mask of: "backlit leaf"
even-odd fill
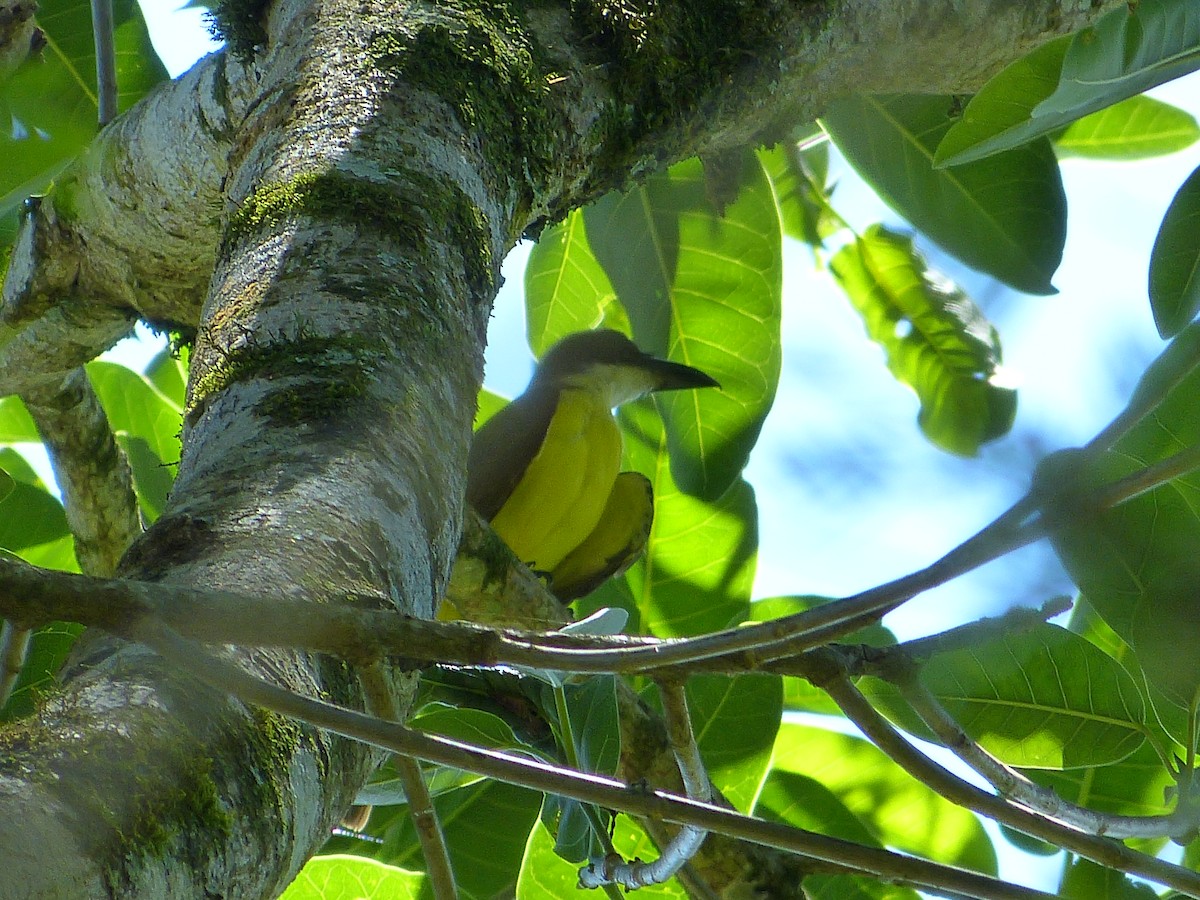
[[[625,194],[610,194],[584,210],[588,241],[630,319],[635,341],[645,350],[701,369],[719,381],[722,388],[665,393],[657,398],[666,426],[673,476],[681,491],[711,500],[718,499],[740,474],[775,396],[780,365],[781,262],[779,218],[771,185],[754,155],[747,153],[738,198],[719,214],[707,197],[702,166],[695,158],[678,164]]]
[[[1165,155],[1187,148],[1200,139],[1200,127],[1193,116],[1183,110],[1148,96],[1134,96],[1076,121],[1055,139],[1055,147],[1060,156],[1075,156],[1094,159],[1133,160]]]
[[[897,379],[911,387],[922,401],[919,422],[926,435],[945,450],[965,455],[974,454],[982,443],[1005,434],[1011,426],[1016,408],[1016,392],[1000,383],[1001,352],[997,332],[962,291],[930,272],[908,238],[874,225],[854,243],[844,247],[830,260],[830,268],[862,317],[870,337],[885,349],[888,365]]]
[[[772,769],[804,774],[827,788],[873,833],[881,844],[945,863],[988,873],[996,873],[996,858],[991,842],[976,816],[948,801],[912,777],[876,747],[860,737],[794,723],[785,723],[780,729],[772,761]]]
[[[366,897],[387,897],[391,900],[417,900],[421,895],[425,880],[424,873],[408,871],[359,856],[343,855],[331,855],[311,858],[281,896],[281,900],[359,900]]]

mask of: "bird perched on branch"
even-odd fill
[[[612,411],[615,407],[653,392],[719,386],[714,379],[697,369],[644,354],[631,340],[615,330],[598,330],[571,334],[546,352],[525,392],[492,417],[476,432],[469,456],[467,498],[517,556],[533,570],[549,574],[549,589],[564,602],[585,595],[608,578],[621,573],[641,554],[649,534],[654,502],[649,481],[637,472],[620,472],[622,439]]]

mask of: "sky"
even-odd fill
[[[1019,383],[1018,418],[1010,435],[987,446],[975,460],[952,457],[928,444],[916,427],[917,398],[890,377],[880,350],[866,339],[861,322],[828,274],[815,268],[806,248],[790,244],[785,250],[782,374],[777,398],[745,475],[757,491],[760,519],[760,548],[755,598],[795,592],[836,596],[854,593],[920,568],[979,530],[1024,493],[1037,460],[1049,451],[1086,442],[1121,408],[1145,365],[1164,347],[1153,327],[1146,291],[1146,267],[1158,224],[1176,189],[1200,162],[1200,146],[1146,162],[1112,164],[1072,159],[1061,165],[1069,203],[1067,246],[1052,297],[1027,297],[979,276],[918,238],[918,246],[935,266],[965,287],[1001,332],[1006,367]],[[1016,605],[1036,605],[1073,589],[1045,544],[1035,545],[909,603],[886,620],[901,638],[922,635]],[[534,365],[525,340],[521,285],[528,246],[518,246],[504,263],[505,284],[496,301],[489,335],[486,384],[498,393],[511,397],[523,390]],[[213,47],[198,9],[174,11],[173,3],[145,0],[142,4],[157,48],[173,76]],[[831,179],[838,183],[834,204],[857,231],[878,220],[905,227],[835,155]],[[1154,95],[1200,116],[1199,74],[1155,89]],[[1041,883],[1060,864],[1026,859],[1015,876],[1027,883]],[[158,347],[121,347],[117,357],[135,364]]]

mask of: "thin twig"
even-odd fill
[[[616,883],[629,890],[665,882],[675,875],[699,850],[707,834],[706,830],[686,824],[662,850],[658,859],[652,862],[635,861],[630,864],[612,854],[592,859],[579,873],[579,887],[592,888],[606,884]],[[689,799],[707,801],[711,799],[711,787],[692,728],[683,683],[676,681],[661,681],[659,685],[668,735],[679,769],[686,795]]]
[[[43,441],[61,491],[68,524],[75,540],[75,554],[82,572],[94,576],[112,576],[122,556],[142,530],[130,466],[124,452],[117,443],[107,416],[83,368],[76,368],[56,385],[30,389],[21,395]]]
[[[407,798],[410,816],[426,862],[426,872],[435,900],[454,900],[458,895],[447,845],[418,761],[409,756],[395,755],[393,762]],[[399,722],[400,717],[384,666],[379,662],[373,662],[359,671],[367,711],[384,721]],[[364,826],[370,811],[368,806],[362,817]]]
[[[365,714],[301,696],[257,678],[159,625],[146,625],[137,638],[202,681],[249,702],[342,735],[400,753],[537,790],[553,793],[638,815],[657,817],[684,825],[692,825],[770,847],[831,862],[888,881],[989,900],[1048,900],[1052,895],[936,863],[828,837],[783,824],[757,820],[724,808],[651,789],[633,788],[607,777],[567,771],[538,761],[524,759],[413,730],[399,724],[382,722]],[[1178,870],[1198,883],[1195,890],[1200,891],[1200,875]],[[1163,882],[1174,886],[1179,879]]]
[[[0,624],[0,710],[8,703],[23,668],[31,636],[31,630],[15,626],[11,621],[5,620]]]
[[[112,0],[91,0],[92,19],[97,76],[97,86],[98,124],[102,127],[112,120],[117,114],[118,89],[117,85],[115,61],[114,23]]]
[[[939,701],[917,677],[893,681],[904,699],[944,745],[1007,798],[1045,816],[1083,832],[1120,839],[1161,837],[1184,838],[1187,832],[1186,824],[1169,815],[1131,816],[1099,813],[1065,800],[1052,790],[1042,787],[993,757],[967,735]]]

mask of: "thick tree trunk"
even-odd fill
[[[1067,3],[666,2],[641,15],[602,3],[351,4],[340,0],[284,0],[270,7],[263,35],[253,14],[234,24],[254,65],[215,56],[116,123],[29,222],[5,287],[6,317],[0,337],[0,393],[33,388],[58,380],[120,332],[132,309],[154,320],[197,326],[181,465],[168,510],[124,558],[123,576],[335,603],[350,597],[429,617],[445,586],[459,536],[465,455],[499,259],[523,232],[668,161],[783,135],[837,96],[854,90],[967,91],[1008,60],[1098,14]],[[94,635],[81,644],[59,694],[33,718],[0,731],[0,896],[271,896],[321,843],[379,757],[364,747],[250,708],[200,686],[141,647]],[[297,691],[361,707],[356,675],[341,662],[282,652],[237,653],[245,668]],[[33,338],[56,339],[69,352],[39,356]],[[395,692],[402,707],[412,682],[399,678]],[[226,210],[219,227],[211,218],[216,197]]]

